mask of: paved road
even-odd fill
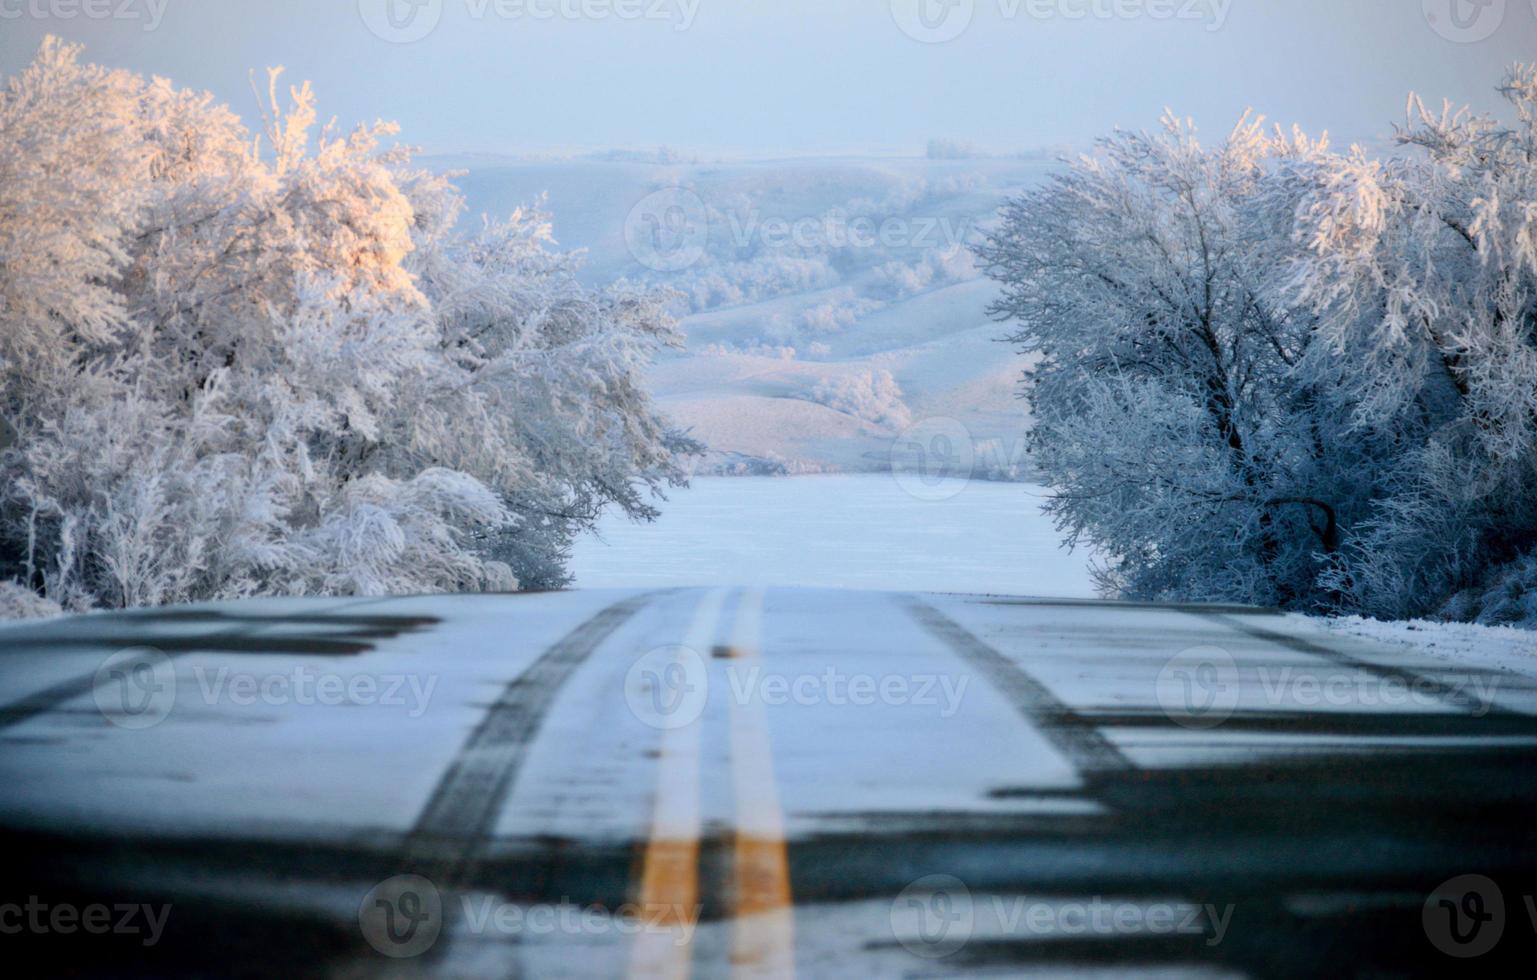
[[[264,600],[0,628],[0,823],[10,848],[0,899],[0,943],[43,956],[51,972],[105,975],[546,976],[1348,975],[1395,976],[1531,965],[1537,926],[1537,683],[1344,639],[1302,620],[1252,610],[825,591],[685,590],[371,600]]]

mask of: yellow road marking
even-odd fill
[[[735,806],[735,824],[728,903],[731,920],[730,962],[734,977],[782,978],[795,976],[793,910],[783,813],[777,791],[765,710],[761,699],[739,704],[733,697],[730,708],[730,755]],[[701,717],[691,724],[662,732],[657,792],[650,834],[642,859],[638,901],[649,925],[638,933],[629,962],[629,977],[686,979],[690,976],[699,903]],[[732,670],[751,671],[760,657],[763,591],[754,589],[741,595],[731,633],[728,661]],[[702,600],[683,645],[694,652],[711,652],[726,593],[717,589]]]
[[[700,771],[701,717],[686,725],[661,732],[657,790],[650,834],[642,860],[641,884],[637,898],[644,920],[631,951],[628,974],[633,977],[685,980],[690,975],[694,932],[699,910],[698,862],[700,829]],[[716,634],[727,591],[714,589],[701,601],[682,646],[702,656],[708,656]]]
[[[731,959],[733,975],[748,977],[793,977],[795,973],[793,910],[783,813],[777,791],[765,707],[759,698],[741,704],[733,697],[730,714],[730,748],[736,812],[731,887],[732,916]],[[760,658],[763,590],[750,590],[741,596],[732,635],[730,669],[750,672]]]

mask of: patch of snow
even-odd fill
[[[1498,670],[1537,679],[1537,632],[1506,626],[1496,627],[1462,623],[1445,623],[1422,620],[1402,621],[1383,621],[1353,616],[1325,619],[1323,624],[1333,632],[1363,637],[1415,651],[1438,660]]]

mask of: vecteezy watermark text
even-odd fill
[[[926,43],[943,43],[957,38],[970,27],[979,10],[989,9],[1002,21],[1075,21],[1146,20],[1192,22],[1204,25],[1206,30],[1215,32],[1225,27],[1234,0],[891,0],[892,17],[900,29],[911,38]]]
[[[0,903],[0,935],[15,935],[23,933],[38,935],[107,935],[140,936],[143,947],[152,947],[159,943],[172,906],[143,903],[90,904],[50,903],[31,895],[25,902]]]
[[[1494,880],[1484,875],[1474,873],[1458,875],[1443,882],[1428,895],[1422,907],[1422,925],[1431,944],[1441,953],[1457,959],[1471,959],[1485,955],[1497,948],[1509,925],[1521,930],[1521,916],[1508,913],[1505,895]],[[1537,896],[1527,892],[1519,895],[1525,915],[1526,924],[1537,936]]]
[[[759,704],[772,707],[789,704],[805,706],[916,708],[946,720],[958,714],[970,683],[969,674],[887,672],[880,674],[848,672],[831,665],[819,671],[782,672],[765,669],[757,660],[739,661],[735,649],[719,648],[711,658],[723,662],[724,685],[718,676],[713,684],[705,656],[685,646],[665,646],[648,651],[637,659],[626,675],[623,694],[632,713],[645,724],[666,731],[691,724],[701,716],[712,693],[725,697],[736,706]]]
[[[336,706],[340,705],[402,707],[407,709],[407,717],[418,718],[426,711],[438,680],[437,676],[406,673],[359,673],[346,675],[320,671],[302,665],[289,671],[260,673],[194,666],[191,672],[204,703],[208,705],[226,703],[242,707],[260,705]]]
[[[757,664],[741,668],[728,668],[727,675],[731,697],[738,705],[757,701],[769,706],[788,704],[866,707],[874,705],[932,707],[943,720],[953,717],[959,710],[970,680],[968,675],[930,674],[888,674],[846,673],[831,666],[818,673],[787,674],[763,671]]]
[[[629,252],[641,265],[658,272],[679,273],[703,259],[711,243],[732,248],[737,254],[773,251],[823,252],[874,249],[900,249],[952,251],[962,248],[973,235],[972,219],[949,215],[853,215],[837,210],[811,215],[767,214],[760,208],[712,210],[695,191],[682,187],[669,187],[650,193],[634,205],[625,218],[624,235]]]
[[[406,709],[406,717],[416,720],[426,712],[438,682],[437,675],[408,672],[326,671],[307,665],[259,671],[196,664],[179,667],[168,655],[152,648],[131,648],[119,651],[103,661],[93,677],[92,694],[99,711],[111,724],[124,729],[149,729],[168,718],[179,698],[195,695],[204,706],[227,705],[238,707],[294,705],[302,706],[374,706]]]
[[[1311,712],[1323,709],[1408,709],[1431,710],[1450,705],[1464,709],[1470,717],[1482,717],[1494,709],[1501,679],[1490,671],[1444,672],[1433,678],[1412,674],[1318,665],[1302,667],[1258,663],[1242,676],[1251,682],[1242,688],[1239,667],[1230,653],[1218,647],[1193,647],[1180,652],[1166,662],[1156,678],[1156,698],[1167,717],[1181,726],[1194,729],[1213,728],[1228,720],[1239,709],[1240,691],[1247,691],[1252,707],[1295,712]]]
[[[142,30],[148,32],[156,30],[161,24],[170,0],[0,0],[0,21],[12,21],[22,19],[65,21],[83,20],[141,22]]]
[[[660,903],[627,903],[612,909],[579,904],[565,898],[557,902],[524,904],[503,901],[486,895],[477,898],[463,897],[460,904],[464,922],[472,935],[533,936],[596,936],[610,934],[629,936],[651,933],[669,935],[680,948],[690,944],[702,911],[702,906]]]
[[[726,221],[732,243],[738,249],[749,248],[756,240],[769,249],[795,248],[804,250],[839,249],[957,248],[964,244],[971,230],[971,221],[943,216],[886,217],[852,216],[837,212],[791,219],[779,216],[765,216],[756,208],[743,213],[727,212]]]
[[[1179,936],[1202,937],[1209,948],[1224,942],[1236,906],[1178,901],[1115,899],[1101,897],[1042,899],[993,894],[977,899],[960,879],[948,874],[932,874],[910,883],[894,900],[889,913],[893,937],[912,954],[928,959],[942,959],[959,951],[976,935],[1040,938],[1087,936]]]
[[[456,901],[447,902],[433,881],[420,875],[404,873],[382,881],[368,891],[359,908],[359,927],[366,941],[383,955],[399,959],[420,956],[434,946],[451,918],[456,935],[511,937],[530,936],[635,936],[645,934],[663,935],[682,948],[690,945],[702,911],[700,904],[628,903],[612,908],[575,902],[565,896],[554,902],[516,903],[485,894],[459,894]]]
[[[366,27],[379,38],[394,43],[408,43],[424,39],[440,25],[447,7],[478,23],[491,19],[509,22],[590,21],[641,21],[667,23],[676,31],[685,31],[693,26],[703,0],[358,0],[359,14]]]
[[[1466,44],[1478,43],[1492,36],[1504,24],[1508,0],[1422,0],[1423,13],[1427,24],[1440,36],[1455,43]]]

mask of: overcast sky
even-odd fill
[[[1083,142],[1110,128],[1151,126],[1167,104],[1215,135],[1226,130],[1246,106],[1346,141],[1382,136],[1401,115],[1408,90],[1490,107],[1503,64],[1537,57],[1537,0],[0,0],[0,72],[15,72],[48,32],[87,43],[91,60],[168,76],[183,85],[211,90],[249,118],[253,109],[247,70],[283,63],[291,80],[313,80],[323,113],[349,123],[383,117],[401,122],[406,140],[433,152],[515,152],[668,145],[690,150],[775,155],[848,151],[919,152],[929,137],[958,138],[1001,150]]]

